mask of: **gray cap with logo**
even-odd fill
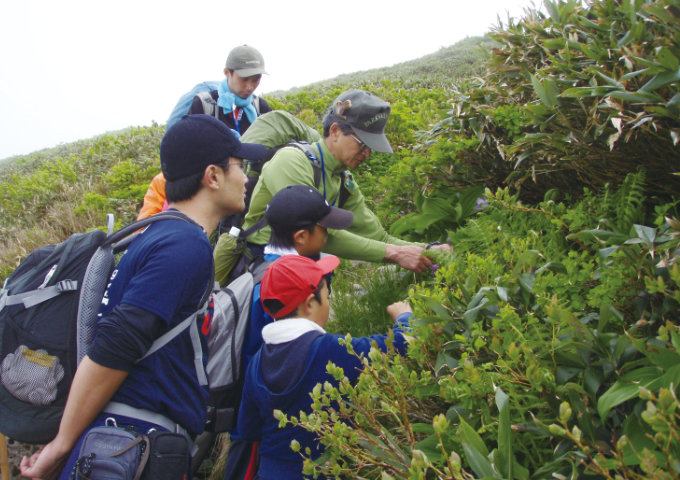
[[[384,130],[391,108],[389,104],[373,94],[362,90],[352,89],[339,95],[331,108],[332,114],[351,126],[356,135],[373,151],[384,153],[392,153],[393,151],[385,135]]]
[[[227,58],[226,64],[226,68],[235,71],[240,77],[248,77],[260,74],[266,74],[263,56],[253,47],[246,45],[242,45],[231,50]]]

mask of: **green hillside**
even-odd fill
[[[324,89],[337,84],[349,86],[361,83],[375,83],[384,80],[395,81],[405,85],[420,84],[434,85],[438,84],[449,85],[454,81],[481,74],[484,70],[485,51],[497,44],[488,37],[469,37],[451,46],[442,48],[438,51],[420,58],[386,67],[340,75],[332,79],[285,91],[275,91],[270,94],[277,97],[291,93],[313,89]]]
[[[354,173],[364,195],[391,233],[412,240],[450,242],[454,254],[432,253],[437,268],[420,276],[343,263],[333,286],[333,332],[361,335],[390,327],[384,308],[390,301],[407,298],[415,310],[414,333],[407,359],[375,353],[357,385],[323,386],[314,391],[314,413],[298,419],[280,417],[317,434],[327,451],[322,458],[305,462],[305,471],[337,478],[398,479],[509,479],[599,478],[607,479],[680,478],[680,265],[680,196],[680,6],[677,0],[546,1],[545,13],[535,12],[482,38],[472,38],[412,62],[351,74],[267,97],[274,108],[287,110],[315,127],[334,98],[347,87],[368,89],[393,105],[386,131],[395,154],[375,154]],[[0,170],[0,281],[31,249],[103,223],[105,213],[114,212],[120,225],[134,218],[149,181],[159,170],[158,146],[165,128],[154,124],[20,157]],[[359,300],[355,287],[358,283],[366,291]]]

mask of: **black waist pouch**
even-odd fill
[[[155,430],[148,433],[149,445],[149,454],[146,467],[142,476],[142,480],[185,480],[189,478],[191,457],[190,456],[191,444],[188,438],[182,434],[164,431],[157,431]]]

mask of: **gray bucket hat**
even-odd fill
[[[226,64],[226,68],[235,71],[240,77],[248,77],[259,74],[265,74],[267,73],[264,68],[264,60],[262,55],[253,47],[246,45],[242,45],[231,50],[227,58]]]
[[[339,95],[331,108],[333,115],[350,125],[357,136],[373,151],[384,153],[392,153],[393,151],[384,133],[384,129],[391,110],[389,104],[373,94],[362,90],[352,89]]]

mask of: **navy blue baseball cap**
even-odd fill
[[[330,206],[321,193],[307,185],[290,185],[280,190],[272,197],[265,210],[264,217],[269,225],[277,232],[286,232],[308,227],[316,224],[328,228],[339,230],[348,228],[352,225],[354,217],[352,211]]]
[[[258,161],[264,159],[268,153],[266,147],[260,144],[242,143],[226,125],[212,116],[203,114],[195,114],[184,116],[167,130],[161,142],[160,149],[161,168],[166,180],[173,181],[203,172],[208,165],[226,165],[231,157],[252,161]]]

